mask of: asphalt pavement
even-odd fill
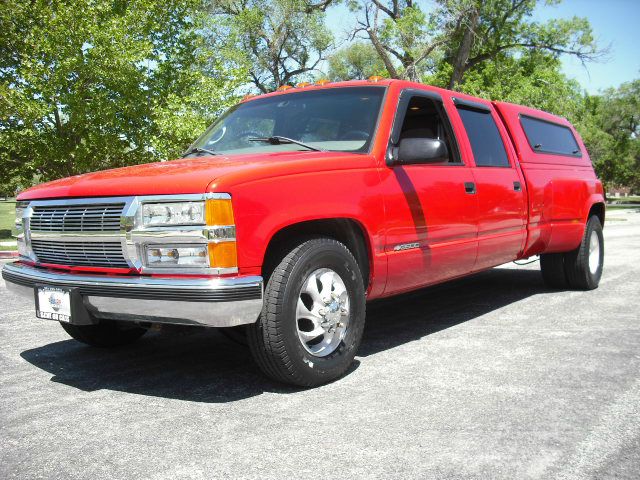
[[[148,334],[136,345],[112,351],[95,350],[69,339],[57,323],[35,319],[33,303],[9,293],[0,280],[0,479],[206,479],[229,478],[291,479],[425,478],[478,479],[640,479],[640,212],[612,211],[605,228],[606,249],[604,273],[600,288],[592,292],[550,291],[543,286],[538,264],[503,266],[462,280],[368,305],[366,334],[354,367],[343,379],[317,389],[292,389],[266,380],[252,362],[249,352],[213,330],[175,328]]]

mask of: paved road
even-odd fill
[[[356,365],[344,379],[321,388],[305,390],[286,388],[265,380],[251,362],[249,354],[212,330],[175,330],[150,334],[136,346],[114,351],[96,351],[68,339],[57,324],[35,319],[32,304],[0,288],[0,478],[92,479],[333,478],[532,478],[537,479],[640,478],[640,214],[615,212],[605,229],[607,255],[601,289],[591,292],[549,292],[541,282],[537,264],[495,269],[471,278],[369,306],[365,338]]]

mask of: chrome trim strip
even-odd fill
[[[209,241],[217,243],[221,242],[236,241],[236,229],[235,225],[216,225],[214,226],[208,226],[206,230],[206,234]]]

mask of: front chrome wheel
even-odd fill
[[[366,305],[365,287],[357,262],[347,247],[335,239],[319,237],[302,240],[286,254],[282,253],[282,258],[271,274],[266,286],[264,296],[264,307],[256,323],[247,326],[247,338],[252,355],[263,372],[273,379],[300,386],[316,386],[335,380],[344,374],[352,364],[362,337],[365,323]]]
[[[336,350],[346,335],[349,324],[349,296],[344,281],[335,271],[327,268],[321,268],[312,272],[305,280],[298,296],[296,312],[296,323],[298,338],[307,352],[317,357],[323,357],[331,354]]]

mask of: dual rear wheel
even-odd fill
[[[570,289],[591,290],[598,287],[602,274],[604,259],[604,242],[602,224],[597,216],[591,216],[586,226],[582,241],[575,250],[563,253],[542,254],[540,260],[541,270],[543,278],[547,286],[556,289]]]

